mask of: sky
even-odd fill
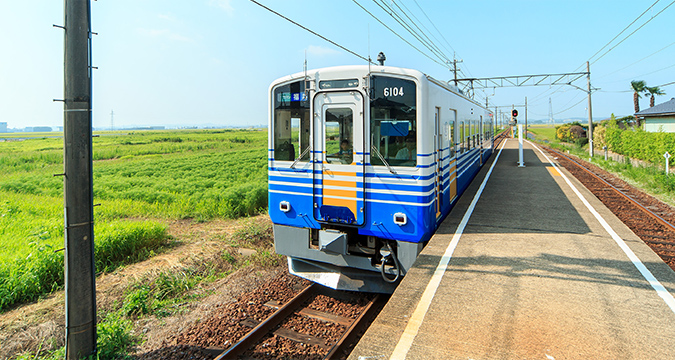
[[[310,69],[367,62],[293,24],[249,0],[100,0],[91,2],[93,41],[93,109],[93,127],[100,129],[146,126],[258,126],[267,124],[267,94],[270,83],[280,77],[302,71],[305,58]],[[650,87],[675,82],[675,42],[672,25],[675,21],[675,7],[670,0],[660,0],[613,42],[609,42],[656,1],[523,0],[499,1],[379,0],[392,7],[399,6],[414,20],[448,59],[461,59],[459,77],[483,78],[532,74],[552,74],[583,71],[587,60],[591,62],[592,101],[593,120],[634,114],[630,80],[644,80]],[[52,101],[63,97],[63,30],[52,26],[64,23],[63,0],[1,1],[0,11],[0,122],[7,122],[9,128],[63,125],[63,103]],[[444,60],[439,60],[372,0],[256,0],[262,4],[358,54],[375,59],[380,51],[386,53],[387,65],[416,69],[442,81],[453,78]],[[555,119],[588,118],[586,93],[569,85],[491,89],[476,92],[476,99],[484,104],[486,95],[491,106],[523,105],[527,96],[529,120],[549,119],[549,97]],[[657,105],[675,96],[675,84],[662,87],[667,94],[656,98]],[[362,5],[393,30],[387,29],[356,4]],[[641,98],[640,109],[649,107],[649,97]],[[573,84],[585,90],[586,81],[584,77]],[[650,19],[652,20],[619,44],[627,36]],[[399,34],[420,51],[399,38]]]

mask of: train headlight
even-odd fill
[[[289,212],[291,210],[291,206],[289,202],[287,201],[282,201],[281,203],[280,201],[279,208],[280,210],[285,213]]]
[[[407,223],[407,215],[403,213],[399,212],[393,215],[393,219],[394,223],[400,226],[406,225]]]

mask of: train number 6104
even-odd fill
[[[388,87],[384,88],[384,95],[385,97],[392,96],[404,96],[404,88],[402,87]]]

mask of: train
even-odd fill
[[[432,78],[421,71],[382,65],[340,66],[308,70],[274,80],[269,87],[268,191],[269,215],[273,223],[275,252],[287,256],[290,273],[334,289],[391,294],[443,220],[494,150],[493,114],[484,106],[463,94],[455,85]]]

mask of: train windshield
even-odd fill
[[[371,104],[371,142],[372,148],[370,161],[372,165],[384,165],[383,159],[390,165],[401,166],[409,166],[413,167],[417,165],[416,120],[416,86],[413,81],[390,77],[380,76],[373,76],[371,81],[372,87]]]
[[[305,88],[304,81],[298,81],[292,83],[276,87],[273,91],[274,110],[273,115],[273,128],[274,134],[273,143],[275,160],[282,160],[293,161],[299,157],[301,161],[308,161],[310,156],[309,150],[310,128],[310,109],[309,102]]]

